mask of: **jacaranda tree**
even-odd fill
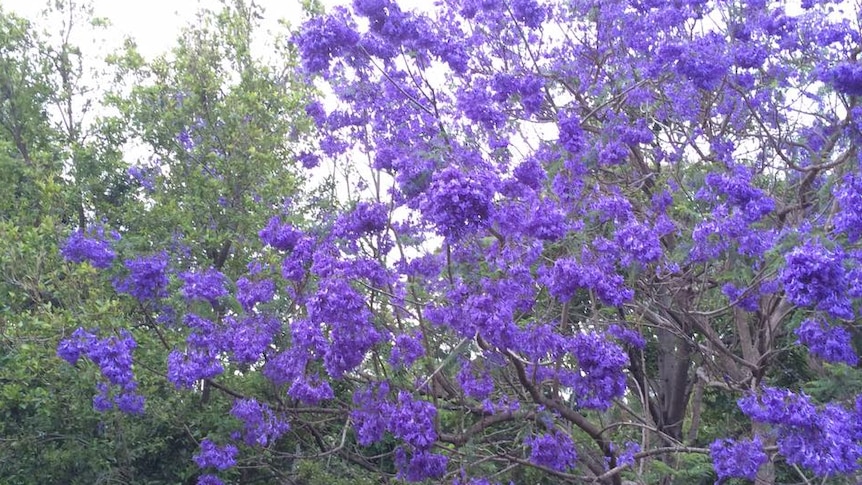
[[[132,331],[84,326],[59,344],[58,354],[72,364],[93,361],[104,376],[94,407],[146,413],[145,398],[135,384],[136,335],[157,335],[169,349],[165,377],[189,396],[216,394],[230,402],[231,425],[211,432],[195,454],[203,485],[230,480],[245,463],[265,467],[287,481],[302,475],[304,462],[333,464],[384,480],[466,483],[691,483],[742,479],[765,483],[856,483],[862,449],[862,381],[856,373],[859,299],[862,295],[862,161],[856,145],[862,140],[860,4],[805,0],[799,5],[763,1],[567,0],[440,0],[423,12],[408,11],[389,0],[354,0],[352,5],[312,14],[290,39],[303,64],[297,73],[323,93],[304,108],[317,131],[288,133],[293,148],[276,152],[279,164],[305,167],[327,190],[305,191],[278,203],[267,197],[274,153],[255,154],[242,138],[222,140],[220,128],[261,122],[244,112],[211,111],[209,93],[178,91],[169,103],[189,107],[187,120],[163,117],[159,137],[176,141],[171,166],[151,172],[149,201],[174,200],[180,210],[206,199],[212,218],[186,222],[200,241],[171,245],[121,227],[129,239],[149,242],[143,254],[96,233],[73,232],[63,250],[67,260],[91,264],[138,308],[143,324]],[[251,217],[265,210],[271,218],[257,227],[219,215],[240,209]],[[225,220],[232,221],[230,239],[216,237]],[[231,82],[247,82],[243,68]]]

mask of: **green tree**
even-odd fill
[[[132,39],[102,66],[70,41],[72,29],[100,28],[105,23],[95,18],[89,5],[54,1],[43,19],[62,18],[60,35],[41,35],[33,24],[0,10],[0,168],[0,183],[15,190],[0,192],[0,235],[7,240],[0,253],[0,483],[184,483],[199,473],[191,455],[207,433],[226,433],[232,426],[227,416],[231,400],[211,395],[209,385],[196,395],[179,392],[165,379],[165,357],[184,337],[169,330],[158,336],[145,330],[167,309],[143,306],[118,293],[109,282],[98,283],[92,266],[65,263],[59,251],[72,231],[117,231],[119,255],[170,250],[185,254],[184,269],[218,267],[233,279],[260,243],[249,237],[273,210],[295,195],[300,182],[290,148],[309,129],[303,109],[309,86],[290,77],[293,55],[281,45],[277,63],[267,63],[252,51],[260,10],[239,0],[218,11],[202,11],[194,26],[184,30],[173,51],[149,62],[136,53]],[[156,397],[141,416],[125,416],[117,411],[98,413],[92,408],[96,384],[101,381],[97,366],[83,363],[72,369],[55,356],[57,343],[77,327],[98,327],[108,336],[116,329],[132,327],[137,340],[136,371],[140,392]],[[249,465],[241,480],[268,480],[272,473]],[[96,92],[92,76],[111,83]],[[128,153],[147,154],[129,164]]]

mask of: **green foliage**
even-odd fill
[[[161,247],[174,241],[190,246],[189,265],[221,266],[232,279],[246,262],[238,256],[260,248],[256,238],[247,241],[242,235],[253,233],[301,182],[290,162],[294,156],[290,142],[310,127],[302,109],[309,87],[285,75],[294,58],[287,48],[279,51],[279,64],[266,65],[250,50],[259,12],[239,0],[216,12],[202,12],[198,26],[186,30],[171,54],[151,62],[142,58],[128,39],[121,54],[110,56],[114,76],[107,102],[118,109],[118,116],[95,118],[93,108],[101,102],[87,84],[96,70],[86,66],[81,51],[64,36],[41,37],[28,22],[0,9],[0,187],[0,194],[0,303],[0,484],[191,483],[200,472],[191,458],[202,438],[227,435],[237,425],[227,418],[233,398],[216,393],[180,393],[165,380],[165,358],[173,339],[183,338],[168,332],[163,340],[147,330],[147,313],[107,284],[96,284],[94,267],[63,262],[59,249],[70,231],[100,222],[123,233],[120,252]],[[76,328],[97,326],[105,332],[130,327],[138,344],[135,373],[142,393],[150,397],[144,416],[132,417],[115,412],[95,413],[92,402],[99,373],[93,364],[82,361],[75,369],[55,356],[58,342]],[[141,146],[164,162],[163,196],[154,197],[128,177],[124,149],[131,145]],[[45,15],[68,14],[64,29],[108,25],[87,6],[57,1]],[[181,150],[176,136],[203,120],[195,153]],[[265,394],[262,380],[233,376],[225,384]],[[273,476],[253,469],[235,478],[245,482]]]

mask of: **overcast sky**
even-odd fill
[[[220,2],[215,0],[93,0],[96,16],[108,18],[112,24],[112,33],[116,40],[128,35],[136,40],[142,54],[149,58],[171,49],[181,28],[193,20],[196,12],[202,7],[219,8]],[[276,28],[278,19],[284,18],[297,24],[302,14],[298,0],[256,0],[256,3],[265,9],[265,19],[263,23],[263,31]],[[45,5],[44,0],[0,0],[0,4],[6,10],[10,10],[28,19],[36,19]],[[340,0],[329,0],[325,4],[342,4]]]

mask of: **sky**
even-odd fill
[[[151,58],[168,51],[173,47],[181,28],[194,20],[195,13],[205,6],[217,11],[221,2],[213,0],[92,0],[95,16],[108,18],[112,23],[110,41],[114,44],[125,36],[132,37],[137,42],[139,50],[145,57]],[[295,24],[300,21],[302,13],[298,0],[255,0],[256,3],[265,9],[265,18],[263,22],[263,31],[276,29],[278,19],[285,19]],[[12,11],[23,17],[30,19],[37,19],[46,2],[42,0],[0,0],[3,9]],[[328,0],[324,4],[340,4],[339,0]]]

